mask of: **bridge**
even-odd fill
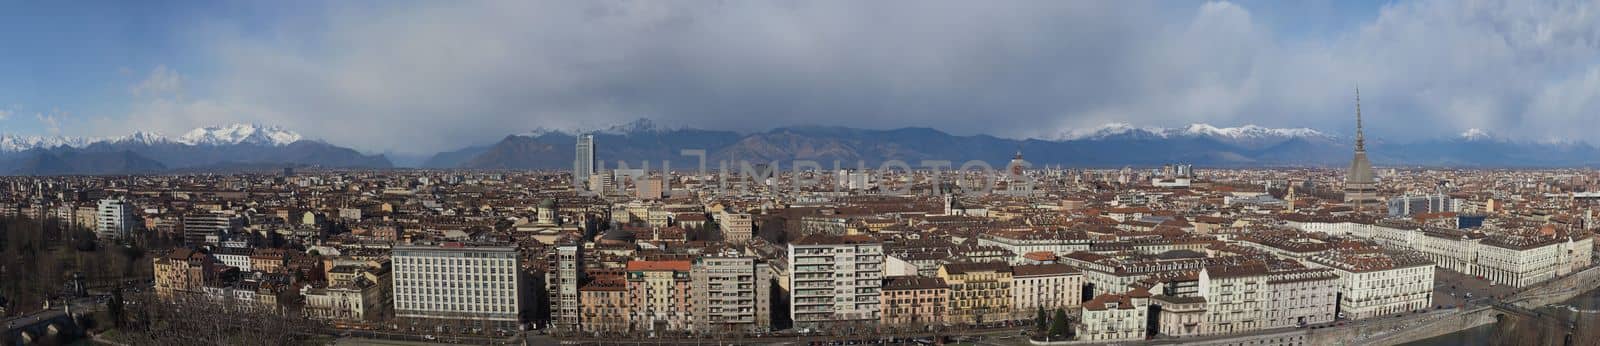
[[[0,321],[0,325],[5,327],[4,333],[0,333],[0,345],[30,344],[57,337],[82,333],[75,322],[66,312],[52,309],[10,318]]]

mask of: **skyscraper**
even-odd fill
[[[1377,188],[1373,172],[1364,147],[1364,138],[1359,100],[1359,88],[1356,92],[1356,113],[1357,127],[1354,156],[1347,174],[1344,187],[1345,197],[1345,202],[1355,208],[1356,212],[1364,212],[1367,208],[1376,206],[1382,203],[1377,196]]]
[[[583,134],[578,136],[576,147],[576,153],[573,172],[574,177],[573,182],[574,186],[581,186],[589,182],[589,177],[595,172],[594,138],[593,134]]]

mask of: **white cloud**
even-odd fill
[[[52,111],[35,113],[35,117],[39,124],[43,126],[51,135],[59,135],[62,133],[61,124],[70,117],[70,113],[62,111],[58,109],[52,109]]]
[[[176,94],[182,92],[183,82],[183,77],[176,71],[164,65],[158,65],[151,71],[147,77],[129,88],[130,93],[136,96],[155,96]],[[126,71],[125,67],[122,71]]]
[[[1259,20],[1260,12],[1224,1],[1174,7],[1172,3],[1063,1],[990,3],[869,1],[807,2],[420,2],[387,9],[332,7],[321,10],[308,25],[283,26],[269,33],[216,27],[209,48],[218,71],[194,82],[161,65],[130,91],[141,98],[129,120],[169,131],[233,121],[276,123],[315,137],[374,151],[438,151],[482,142],[534,128],[593,127],[647,116],[669,125],[752,130],[799,123],[871,127],[929,126],[953,132],[1022,136],[1059,133],[1062,127],[1091,127],[1115,121],[1151,126],[1176,126],[1192,122],[1314,128],[1348,133],[1353,125],[1352,88],[1361,85],[1370,134],[1450,137],[1468,128],[1488,128],[1511,138],[1582,137],[1573,124],[1592,124],[1600,107],[1600,24],[1596,2],[1480,0],[1415,0],[1385,4],[1371,20],[1325,35],[1282,36]],[[185,84],[204,84],[205,96],[191,100],[181,95]]]
[[[2,121],[8,119],[14,112],[10,110],[4,109],[0,109],[0,121]]]

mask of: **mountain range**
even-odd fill
[[[288,166],[305,166],[339,168],[389,168],[393,166],[383,155],[365,155],[355,150],[304,138],[299,134],[282,128],[249,124],[233,124],[224,126],[197,128],[173,139],[156,133],[140,132],[118,137],[52,137],[0,135],[0,173],[18,175],[106,174],[153,173],[175,171],[210,171],[257,170]]]
[[[710,169],[720,161],[781,162],[812,159],[831,169],[837,160],[840,167],[856,167],[859,161],[872,168],[887,160],[901,160],[919,167],[924,160],[947,160],[957,165],[975,159],[999,168],[1020,151],[1031,164],[1082,167],[1154,166],[1172,162],[1214,167],[1342,167],[1350,161],[1353,139],[1306,128],[1271,128],[1249,125],[1228,128],[1198,123],[1176,128],[1140,127],[1124,123],[1061,131],[1048,138],[1013,139],[984,135],[955,135],[929,128],[869,129],[828,126],[792,126],[751,133],[662,126],[646,118],[603,129],[575,130],[538,129],[504,136],[498,141],[437,153],[425,159],[412,159],[422,168],[501,169],[570,169],[577,135],[585,132],[596,136],[596,156],[606,167],[615,168],[620,160],[636,168],[645,160],[657,170],[664,159],[672,162],[673,169],[694,169],[700,162],[694,157],[680,155],[684,149],[705,149]],[[249,123],[194,129],[175,139],[144,131],[118,137],[36,137],[0,135],[0,174],[113,174],[194,171],[256,170],[287,166],[374,169],[395,167],[385,155],[372,155],[305,137],[286,129]],[[1372,161],[1380,165],[1458,167],[1576,167],[1600,164],[1600,148],[1582,142],[1529,142],[1506,139],[1480,129],[1468,129],[1459,136],[1399,142],[1369,137],[1368,150]]]

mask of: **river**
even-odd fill
[[[1503,345],[1600,345],[1600,288],[1583,293],[1561,304],[1542,307],[1536,310],[1539,316],[1525,316],[1509,314],[1498,322],[1432,338],[1404,344],[1410,346]]]

